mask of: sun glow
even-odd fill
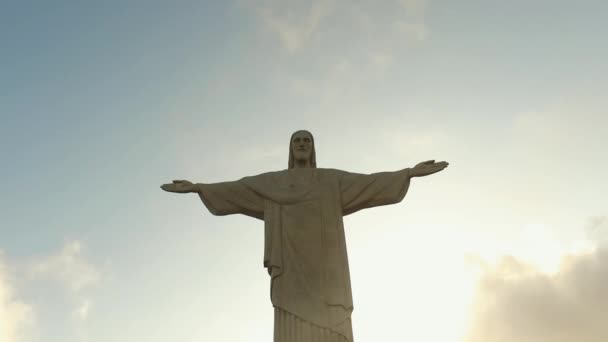
[[[390,340],[397,336],[404,340],[431,341],[462,341],[467,332],[478,277],[477,270],[468,263],[466,256],[450,239],[438,239],[430,233],[417,235],[415,241],[408,235],[412,232],[407,230],[391,229],[368,237],[367,242],[353,241],[355,246],[350,249],[353,273],[353,285],[355,308],[353,316],[355,334],[359,340]],[[368,266],[360,271],[364,276],[358,276],[360,267],[357,263],[359,259],[366,260]],[[357,239],[366,239],[362,234]]]

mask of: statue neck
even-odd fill
[[[311,161],[308,159],[303,159],[301,160],[295,160],[294,163],[293,168],[312,168]]]

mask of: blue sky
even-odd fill
[[[608,266],[603,247],[608,227],[605,147],[608,142],[608,87],[607,4],[599,1],[467,1],[399,0],[350,2],[339,0],[289,1],[106,1],[102,3],[22,1],[0,3],[0,180],[5,191],[0,200],[0,342],[165,340],[268,341],[272,335],[272,308],[269,301],[267,275],[262,267],[262,225],[245,217],[212,217],[195,196],[166,194],[158,186],[175,178],[210,183],[286,168],[288,136],[302,127],[315,133],[319,166],[362,172],[397,170],[427,159],[449,160],[451,167],[442,174],[415,181],[403,204],[363,212],[346,219],[355,306],[354,337],[362,341],[401,334],[404,340],[425,337],[430,341],[483,341],[546,340],[551,322],[533,308],[526,309],[539,317],[525,335],[490,334],[482,327],[521,325],[504,305],[487,306],[489,296],[504,296],[506,303],[534,302],[520,294],[539,285],[517,272],[525,269],[554,286],[567,283],[586,263],[595,262],[583,287],[597,285]],[[564,334],[591,341],[605,341],[606,329],[563,323]],[[588,297],[579,297],[579,306],[560,310],[599,320],[605,316],[578,308],[591,305]],[[393,276],[380,295],[373,276],[382,271]],[[547,300],[555,303],[581,288],[571,285]],[[522,279],[488,291],[488,282],[514,278]],[[242,323],[241,329],[231,329],[234,320]],[[400,332],[404,320],[412,328]],[[387,312],[381,321],[374,313]]]

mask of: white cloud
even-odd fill
[[[268,0],[264,1],[250,1],[251,7],[268,29],[280,39],[282,44],[289,52],[293,52],[303,47],[312,38],[319,28],[321,23],[332,11],[334,1],[330,0],[298,1],[277,1]]]
[[[391,53],[387,52],[378,52],[371,56],[372,60],[372,64],[379,72],[383,72],[387,70],[393,63],[394,61],[394,57]]]
[[[396,26],[398,30],[414,41],[423,41],[427,39],[429,34],[425,20],[427,11],[428,4],[428,0],[400,0],[399,2],[404,9],[403,18],[395,22]]]
[[[608,245],[608,216],[596,216],[590,218],[586,230],[588,235],[591,240],[599,243]]]
[[[21,286],[17,289],[17,283],[26,286],[33,285],[32,290],[38,285],[48,288],[48,281],[55,282],[67,291],[69,301],[77,303],[71,313],[71,317],[75,319],[77,323],[87,318],[92,306],[92,302],[88,295],[88,290],[99,283],[101,277],[100,273],[83,255],[82,244],[78,241],[70,241],[57,253],[33,262],[25,263],[19,261],[8,263],[0,250],[0,342],[25,342],[34,337],[34,328],[40,331],[44,330],[44,326],[37,324],[45,320],[42,316],[36,318],[33,302],[19,296]],[[67,318],[70,312],[64,312]],[[56,315],[62,315],[58,311]],[[75,329],[80,328],[76,324]]]
[[[66,243],[59,252],[46,257],[32,263],[29,267],[28,272],[31,279],[35,280],[54,281],[67,290],[69,298],[76,303],[71,316],[80,320],[85,320],[88,316],[93,303],[89,295],[89,290],[100,283],[101,279],[101,273],[92,263],[88,261],[83,253],[83,247],[81,242],[74,240]]]
[[[396,0],[380,3],[370,0],[353,3],[345,0],[282,1],[278,0],[252,0],[243,2],[256,15],[266,29],[280,40],[281,44],[288,52],[293,53],[306,48],[318,48],[331,40],[329,45],[342,45],[346,42],[333,35],[335,30],[345,32],[349,37],[351,41],[360,41],[369,44],[364,49],[371,49],[373,54],[376,47],[370,43],[390,40],[393,44],[405,38],[411,41],[422,41],[428,38],[428,29],[425,21],[427,4],[427,0]]]
[[[76,319],[84,320],[88,317],[89,311],[91,307],[91,302],[89,299],[86,299],[82,300],[79,306],[74,310],[73,315]]]
[[[4,261],[2,252],[0,250],[0,342],[21,342],[26,340],[26,333],[31,327],[33,323],[33,311],[31,306],[16,296],[12,282],[12,277]]]
[[[82,253],[83,249],[82,244],[78,241],[71,241],[66,243],[59,253],[52,255],[33,263],[30,268],[30,275],[34,278],[46,278],[55,280],[64,285],[73,292],[79,292],[99,283],[100,279],[100,273],[90,262],[85,259]]]
[[[288,1],[272,0],[241,0],[247,13],[251,14],[260,25],[261,39],[279,42],[279,49],[264,52],[273,60],[271,78],[291,95],[304,99],[309,98],[320,106],[331,105],[342,102],[351,103],[353,98],[368,97],[370,91],[384,85],[384,81],[395,67],[403,68],[412,49],[428,40],[430,30],[426,22],[428,0],[393,0],[380,2],[368,0],[354,2],[345,0],[292,0]]]
[[[470,333],[466,342],[535,342],[539,341],[554,342],[599,342],[608,340],[608,327],[605,323],[608,319],[608,267],[608,248],[604,246],[589,252],[565,256],[558,272],[552,275],[543,272],[537,268],[514,257],[506,257],[496,266],[486,267],[480,279],[479,289],[476,296]]]

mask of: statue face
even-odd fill
[[[312,138],[308,132],[302,131],[294,134],[291,142],[291,146],[293,154],[295,160],[310,160],[313,146]]]

